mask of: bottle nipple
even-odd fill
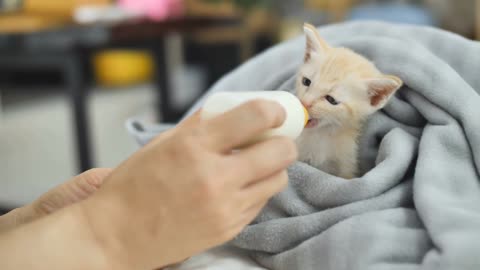
[[[304,126],[306,126],[307,125],[310,118],[308,111],[305,107],[302,106],[304,111]]]

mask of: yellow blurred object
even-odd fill
[[[24,0],[23,8],[23,12],[29,14],[44,14],[54,16],[71,18],[75,9],[81,6],[88,5],[105,5],[113,3],[111,0]]]
[[[303,106],[304,116],[304,125],[305,127],[310,119],[310,116],[307,109],[304,107]]]
[[[127,86],[152,80],[154,72],[154,62],[152,57],[148,52],[129,50],[108,50],[96,54],[93,60],[95,76],[98,83],[104,86],[111,87]]]
[[[69,21],[61,18],[51,18],[43,16],[30,15],[16,14],[7,14],[0,16],[0,33],[26,33],[30,32],[39,31],[51,28],[58,27]]]
[[[88,5],[107,5],[112,3],[112,0],[24,0],[22,8],[20,12],[2,14],[0,17],[0,33],[21,33],[39,31],[62,26],[72,22],[72,16],[77,7]]]

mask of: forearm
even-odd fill
[[[0,234],[9,230],[19,227],[19,226],[30,222],[42,216],[41,213],[36,212],[35,209],[34,204],[30,204],[19,208],[17,208],[4,215],[0,216]]]
[[[112,265],[113,259],[108,257],[90,230],[83,217],[80,208],[76,206],[72,206],[64,209],[53,214],[38,220],[4,232],[0,234],[0,260],[3,270],[18,269],[113,269],[119,269],[117,265]]]
[[[15,209],[11,211],[4,215],[0,216],[0,234],[12,228],[15,228],[18,222],[19,216],[18,211],[19,213],[20,209]]]

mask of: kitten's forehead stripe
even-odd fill
[[[330,80],[347,77],[352,74],[361,77],[372,77],[380,74],[380,73],[375,66],[362,56],[356,54],[350,50],[345,48],[336,48],[331,50],[327,56],[322,59],[317,59],[319,60],[318,64],[319,70],[323,77]]]

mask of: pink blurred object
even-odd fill
[[[142,14],[153,20],[159,21],[182,16],[184,13],[184,5],[183,0],[120,0],[119,3],[122,7],[133,12]]]

